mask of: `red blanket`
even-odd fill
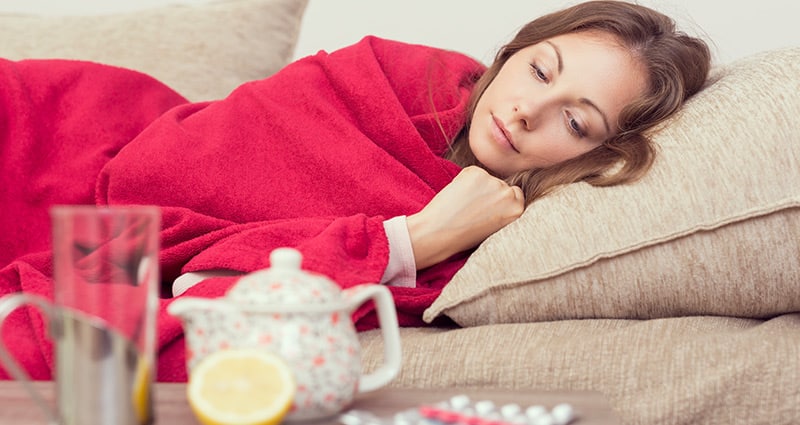
[[[381,222],[390,217],[418,212],[460,169],[442,157],[447,141],[463,126],[467,97],[483,65],[461,54],[369,37],[354,45],[330,54],[322,53],[295,62],[270,78],[245,84],[223,100],[192,105],[165,86],[139,73],[101,65],[66,61],[0,62],[3,81],[2,107],[6,122],[0,146],[3,190],[0,200],[7,206],[1,220],[0,287],[3,294],[22,290],[52,298],[47,208],[54,203],[151,204],[162,206],[162,279],[166,287],[184,272],[220,269],[248,272],[269,266],[268,255],[275,247],[292,246],[302,251],[304,269],[324,273],[343,287],[380,280],[388,259],[388,244]],[[12,315],[3,330],[3,338],[36,378],[50,379],[53,359],[40,312],[25,308]],[[465,260],[466,253],[419,273],[417,288],[392,288],[401,325],[422,326],[421,314]],[[171,298],[162,298],[158,319],[159,351],[158,380],[186,380],[181,322],[165,312]],[[195,285],[184,295],[211,297],[222,296],[237,278],[219,277]],[[353,314],[358,330],[375,328],[377,321],[370,305]]]

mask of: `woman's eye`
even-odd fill
[[[585,137],[586,134],[578,122],[574,117],[568,117],[568,124],[570,131],[578,137],[581,138]]]
[[[546,83],[549,81],[546,74],[536,65],[536,64],[532,63],[530,65],[531,71],[535,76],[537,78],[542,81]]]

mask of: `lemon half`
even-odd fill
[[[206,425],[274,425],[280,423],[291,407],[296,391],[296,384],[289,365],[279,356],[264,350],[250,349],[226,349],[210,354],[194,367],[190,373],[187,395],[190,406],[200,422]]]

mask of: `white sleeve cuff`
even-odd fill
[[[389,260],[380,283],[390,286],[407,287],[416,287],[416,264],[405,216],[398,216],[383,222],[384,227],[389,244]]]
[[[218,269],[220,270],[213,270],[201,272],[194,272],[184,273],[175,280],[172,287],[173,296],[177,296],[181,295],[193,286],[208,278],[228,276],[240,276],[245,274],[237,271]]]

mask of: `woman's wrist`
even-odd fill
[[[423,269],[436,264],[454,254],[446,251],[449,245],[446,238],[441,232],[431,228],[430,223],[418,213],[407,217],[406,222],[408,229],[417,270]]]

